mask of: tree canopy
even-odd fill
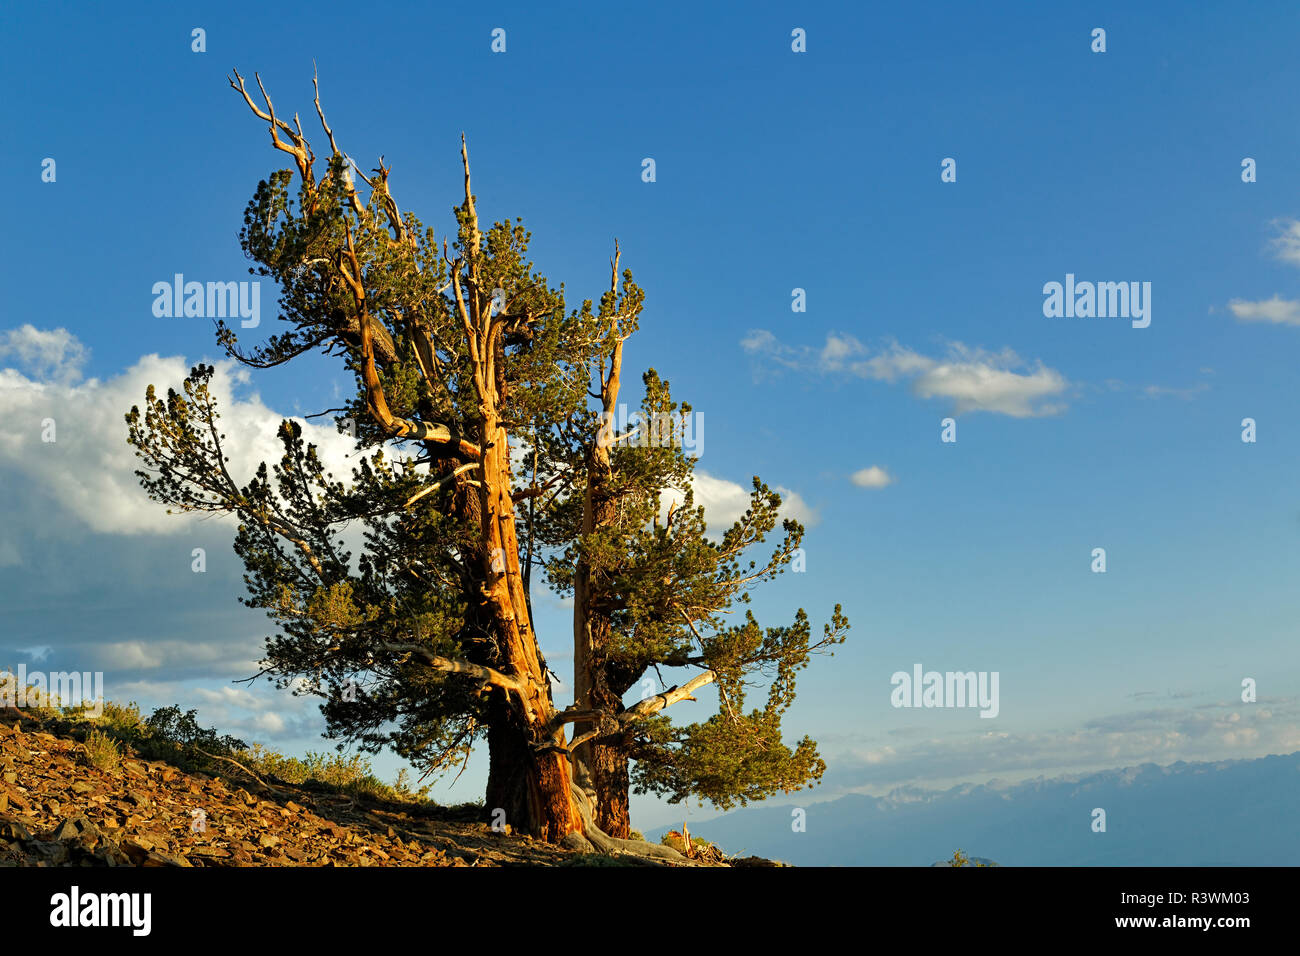
[[[486,806],[503,809],[512,825],[550,840],[589,840],[602,849],[628,850],[627,792],[633,787],[678,801],[694,796],[725,807],[815,783],[826,768],[811,738],[785,745],[781,720],[795,699],[795,678],[813,655],[843,641],[849,625],[837,605],[818,638],[802,608],[786,626],[762,627],[747,606],[751,589],[779,576],[799,557],[803,528],[780,514],[781,498],[756,476],[747,512],[716,536],[693,492],[694,463],[685,439],[698,414],[651,368],[641,376],[640,414],[625,433],[616,432],[626,342],[637,330],[646,298],[614,246],[608,289],[575,307],[533,266],[522,221],[502,220],[481,231],[463,136],[464,199],[454,208],[456,229],[441,239],[395,202],[383,160],[366,176],[339,148],[316,93],[314,105],[329,150],[319,163],[295,113],[291,123],[278,115],[259,78],[260,106],[237,72],[229,81],[294,165],[261,181],[245,211],[240,243],[256,274],[278,283],[281,330],[249,348],[220,320],[215,335],[230,359],[255,369],[284,365],[312,352],[335,358],[355,385],[349,400],[328,412],[356,442],[351,475],[335,476],[292,419],[280,424],[281,457],[241,483],[232,478],[211,365],[199,365],[163,398],[152,387],[126,417],[143,489],[172,508],[237,515],[236,551],[245,565],[246,605],[264,611],[274,625],[260,673],[321,699],[328,735],[372,752],[387,747],[430,772],[453,769],[483,740],[491,756]],[[542,585],[574,598],[574,705],[558,711],[532,615],[532,591]],[[691,724],[674,724],[664,710],[710,684],[718,694],[717,712]],[[678,667],[692,676],[625,705],[625,694]],[[756,683],[765,699],[746,709]],[[763,549],[780,524],[780,542]]]

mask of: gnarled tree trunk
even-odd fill
[[[597,825],[609,836],[629,840],[631,832],[629,798],[629,758],[624,748],[616,744],[599,743],[590,745],[589,757],[592,785],[596,795],[594,819]]]

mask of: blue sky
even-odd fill
[[[839,601],[854,624],[847,646],[804,671],[789,730],[818,738],[831,769],[817,795],[1071,772],[1152,760],[1246,757],[1300,749],[1296,639],[1299,524],[1296,388],[1300,337],[1300,158],[1294,4],[925,5],[752,4],[736,10],[681,4],[455,9],[377,3],[356,7],[136,4],[129,9],[50,4],[1,12],[4,148],[11,225],[1,240],[9,277],[0,324],[0,664],[106,670],[109,697],[198,707],[202,721],[293,751],[327,746],[307,702],[230,683],[259,650],[263,621],[235,603],[243,589],[227,526],[169,519],[134,486],[121,416],[150,382],[174,385],[193,362],[218,357],[207,320],[155,318],[150,288],[179,272],[201,281],[246,278],[237,228],[258,180],[285,164],[224,77],[259,70],[280,114],[298,111],[312,136],[311,65],[340,145],[367,170],[384,153],[397,202],[446,235],[459,188],[459,134],[467,134],[481,216],[525,219],[538,268],[577,300],[599,296],[614,236],[648,297],[641,331],[628,346],[630,367],[655,366],[705,417],[704,471],[720,515],[753,473],[795,494],[794,509],[808,524],[806,573],[788,575],[755,601],[765,623],[782,623],[803,605],[819,625]],[[342,379],[324,361],[226,381],[248,427],[330,407]],[[1000,672],[1001,713],[891,708],[889,675],[913,667]],[[1081,280],[1151,282],[1151,326],[1137,330],[1124,318],[1045,318],[1043,285]],[[544,649],[555,665],[567,645],[566,608],[538,595]],[[476,759],[447,799],[480,797],[485,754]],[[635,802],[633,824],[656,826],[686,811]],[[274,290],[264,284],[262,332],[274,331]],[[893,480],[863,488],[851,476],[876,466]],[[208,573],[190,572],[191,548],[207,548]],[[1259,680],[1259,702],[1239,701],[1244,677]],[[940,421],[956,418],[958,441],[940,442]],[[1090,572],[1093,548],[1107,549],[1107,573]],[[58,442],[39,441],[44,418],[58,421]],[[1257,420],[1258,441],[1240,441],[1244,417]],[[791,51],[792,29],[807,30],[807,53]],[[206,53],[191,52],[192,28],[206,30]],[[956,159],[957,182],[940,182],[945,157]],[[495,27],[506,29],[506,53],[490,52]],[[806,290],[807,312],[791,311],[792,289]],[[1243,158],[1256,160],[1257,182],[1242,182]],[[1106,29],[1106,52],[1091,52],[1095,27]],[[641,181],[643,158],[655,159],[656,182]],[[41,181],[44,158],[57,161],[55,182]]]

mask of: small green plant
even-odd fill
[[[420,786],[418,790],[412,788],[409,769],[404,767],[400,769],[392,788],[401,799],[415,801],[427,801],[431,785]]]
[[[661,837],[660,843],[682,852],[686,849],[686,843],[681,833],[677,831],[670,831]],[[690,846],[699,848],[711,849],[716,846],[712,843],[693,835],[690,838]]]
[[[116,739],[97,729],[92,729],[84,743],[87,758],[92,766],[105,771],[115,771],[119,768],[121,761],[121,754]]]
[[[308,752],[303,758],[287,757],[256,743],[236,755],[236,759],[258,774],[273,776],[286,783],[300,785],[310,781],[356,796],[363,796],[391,802],[428,803],[429,785],[413,792],[409,780],[410,774],[404,767],[399,773],[396,784],[390,786],[375,776],[369,760],[360,754],[345,755]]]

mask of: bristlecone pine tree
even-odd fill
[[[673,850],[628,839],[628,788],[729,805],[816,783],[825,769],[813,740],[784,745],[780,723],[811,654],[843,641],[848,625],[838,606],[816,642],[802,609],[791,626],[762,629],[750,614],[731,624],[723,616],[748,601],[748,589],[781,573],[795,556],[803,528],[785,519],[783,542],[761,563],[746,557],[776,525],[781,498],[755,478],[750,509],[716,540],[690,493],[694,461],[679,441],[692,413],[651,370],[645,374],[640,420],[623,435],[614,433],[625,343],[637,327],[645,295],[613,253],[610,289],[572,310],[526,257],[530,235],[516,219],[481,232],[463,136],[464,196],[451,249],[393,198],[383,160],[367,177],[340,152],[316,91],[315,108],[330,150],[321,170],[296,114],[291,124],[278,115],[259,78],[260,107],[236,71],[230,83],[297,168],[279,170],[257,186],[239,240],[260,274],[280,283],[282,332],[249,349],[219,320],[216,338],[233,360],[258,369],[281,365],[313,352],[338,357],[356,382],[355,396],[334,411],[339,429],[355,433],[357,462],[347,483],[332,476],[292,420],[280,424],[283,457],[241,486],[229,473],[210,366],[200,365],[163,401],[153,390],[125,416],[149,496],[181,510],[236,514],[249,606],[265,610],[275,625],[260,672],[321,699],[329,736],[374,752],[386,747],[432,772],[455,767],[484,739],[490,752],[486,802],[517,829],[549,841],[650,856],[677,857]],[[574,595],[574,705],[558,712],[530,609],[534,567],[555,590]],[[660,712],[710,683],[718,688],[718,712],[703,722],[677,728]],[[667,689],[644,676],[665,668],[693,668],[694,677]],[[363,553],[354,560],[341,539],[349,525],[364,529]],[[745,686],[767,683],[766,706],[745,712]],[[623,695],[645,685],[640,701],[625,707]]]

